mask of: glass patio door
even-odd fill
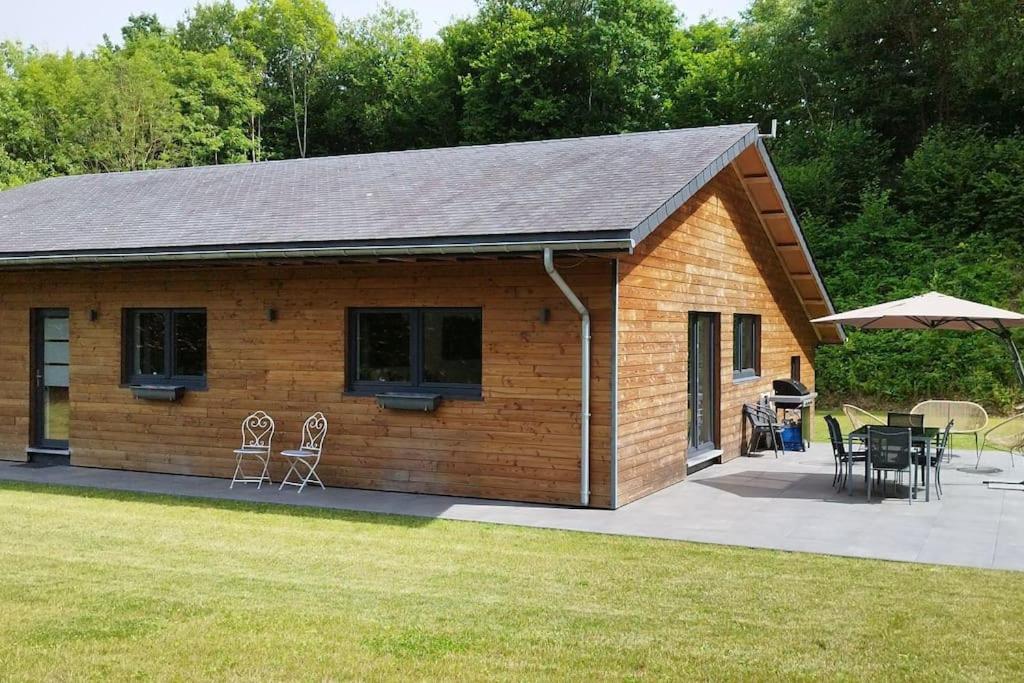
[[[32,353],[32,419],[31,447],[47,449],[67,450],[69,441],[69,331],[69,318],[67,309],[38,309],[33,312]]]
[[[716,366],[717,326],[716,315],[709,313],[691,313],[689,320],[689,410],[690,414],[689,435],[689,447],[691,452],[701,452],[717,448],[716,440],[718,403],[715,378]]]

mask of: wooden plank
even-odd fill
[[[316,409],[327,413],[331,425],[322,466],[326,484],[566,504],[578,503],[580,435],[580,319],[537,261],[519,259],[425,260],[400,257],[393,263],[251,264],[224,267],[124,268],[3,272],[0,280],[0,457],[23,459],[28,433],[28,319],[32,307],[69,307],[71,314],[71,442],[74,462],[80,465],[230,477],[242,416],[256,409],[268,410],[277,420],[276,449],[295,445],[303,418]],[[345,394],[346,308],[354,306],[470,306],[483,308],[483,400],[446,400],[431,414],[380,410],[373,398]],[[208,311],[208,390],[190,392],[178,403],[137,402],[120,383],[122,308],[200,306]],[[609,504],[611,287],[610,260],[572,256],[563,275],[588,303],[593,321],[591,492],[594,505]],[[267,307],[278,310],[277,321],[266,321]],[[94,323],[87,318],[90,307],[101,313]],[[540,322],[540,309],[550,310],[549,322]]]
[[[813,386],[813,356],[817,337],[761,222],[758,209],[752,203],[737,172],[731,167],[723,170],[630,255],[619,257],[619,504],[625,504],[684,478],[688,443],[688,312],[703,311],[720,313],[720,445],[727,460],[740,454],[743,436],[742,405],[771,390],[771,379],[789,375],[790,356],[800,357],[804,381]],[[735,384],[732,378],[732,315],[741,313],[761,315],[761,379]],[[800,253],[799,244],[780,249]],[[756,175],[752,162],[747,173]],[[782,215],[780,210],[765,215]]]

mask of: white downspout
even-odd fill
[[[580,502],[581,506],[589,506],[589,443],[590,421],[590,366],[591,344],[591,321],[589,311],[578,297],[555,269],[552,249],[546,247],[543,253],[544,267],[549,276],[580,316],[582,325],[581,338],[581,458]]]

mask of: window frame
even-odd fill
[[[761,374],[761,318],[760,314],[738,313],[733,315],[733,380],[747,380],[759,378]],[[741,322],[747,320],[752,321],[752,359],[753,367],[741,367],[742,361],[741,345],[743,341],[741,334],[742,327]]]
[[[182,386],[192,389],[206,389],[209,369],[208,341],[209,333],[207,309],[198,307],[174,308],[144,307],[146,308],[122,308],[122,385],[127,386],[152,385],[157,386]],[[204,343],[204,375],[176,375],[177,360],[174,345],[175,316],[182,314],[194,314],[201,313],[207,321],[206,336]],[[166,372],[162,375],[138,375],[134,373],[135,360],[134,335],[138,314],[154,313],[164,315],[164,365]]]
[[[447,398],[472,399],[482,399],[483,347],[483,307],[453,307],[354,307],[348,309],[346,319],[346,393],[351,395],[370,396],[390,391],[439,394]],[[435,313],[460,313],[471,312],[479,314],[481,329],[481,382],[473,384],[427,382],[423,380],[424,366],[424,354],[423,319],[426,312]],[[410,319],[409,351],[411,380],[407,382],[385,382],[369,380],[357,380],[358,362],[359,315],[366,313],[406,313]]]

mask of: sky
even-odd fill
[[[172,26],[199,0],[0,0],[0,40],[11,39],[49,51],[88,51],[101,42],[104,32],[117,39],[128,15],[144,12],[156,13],[164,25]],[[393,6],[415,10],[420,18],[424,35],[433,35],[453,17],[462,17],[473,13],[477,3],[473,0],[390,0]],[[705,14],[715,17],[735,18],[750,0],[674,0],[689,22]],[[380,0],[326,0],[334,15],[355,18],[373,12]],[[235,6],[243,6],[246,0],[235,0]]]

